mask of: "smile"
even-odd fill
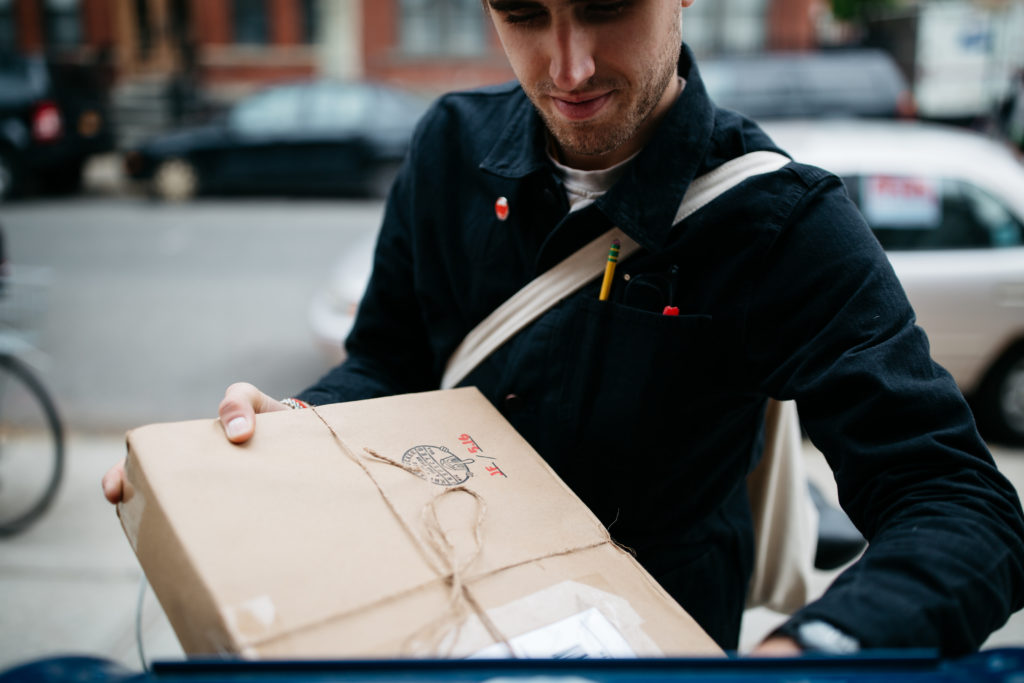
[[[581,99],[569,99],[552,96],[552,100],[557,111],[568,119],[575,121],[584,120],[593,116],[599,112],[611,98],[612,90],[595,97],[588,97]]]

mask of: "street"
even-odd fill
[[[29,659],[72,653],[106,657],[137,670],[135,619],[141,574],[111,506],[102,499],[99,482],[104,470],[124,453],[124,431],[150,422],[212,417],[226,385],[237,380],[250,381],[274,396],[285,397],[307,385],[328,367],[325,353],[314,344],[305,315],[311,294],[326,281],[334,261],[354,236],[377,228],[383,206],[380,201],[210,200],[180,205],[158,204],[136,195],[117,197],[93,193],[77,198],[23,201],[0,207],[7,254],[12,263],[46,268],[51,277],[47,304],[39,320],[39,354],[30,359],[55,397],[68,430],[68,470],[53,510],[26,533],[0,542],[0,671]],[[145,596],[140,631],[148,660],[181,657],[181,652],[150,590]],[[1024,449],[994,448],[1000,467],[1019,488],[1024,482]],[[745,620],[742,647],[748,648],[778,621],[778,615],[760,613]],[[986,643],[986,647],[1024,643],[1024,621],[1019,613]],[[807,450],[812,475],[827,491],[831,477],[819,453]],[[835,573],[821,573],[816,590],[824,590]]]
[[[0,215],[11,265],[45,266],[52,278],[38,342],[44,354],[35,364],[54,397],[70,430],[121,431],[148,422],[195,418],[214,414],[225,387],[233,381],[250,381],[274,396],[288,396],[314,381],[328,361],[312,340],[305,313],[312,293],[327,280],[332,264],[354,234],[377,230],[383,203],[371,201],[208,200],[182,205],[164,205],[139,197],[114,198],[88,197],[27,201],[3,206]]]
[[[377,229],[383,205],[378,201],[203,200],[183,205],[163,205],[135,195],[117,196],[94,192],[81,197],[21,201],[0,207],[6,252],[13,268],[42,269],[49,278],[45,306],[38,314],[35,342],[41,350],[26,357],[53,395],[67,429],[65,475],[52,509],[26,532],[0,541],[0,671],[36,658],[70,654],[104,657],[137,670],[135,619],[141,572],[112,507],[104,501],[98,484],[104,471],[124,454],[124,432],[145,423],[212,417],[228,383],[247,380],[282,398],[306,386],[328,367],[327,355],[314,342],[305,316],[312,292],[324,284],[337,257],[356,234]],[[180,657],[181,651],[154,596],[147,591],[141,627],[147,660]]]

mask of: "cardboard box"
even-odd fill
[[[598,520],[476,389],[463,388],[259,415],[255,437],[244,446],[230,445],[216,419],[146,426],[128,433],[126,497],[118,509],[125,532],[185,651],[190,655],[229,654],[263,658],[327,657],[331,658],[508,656],[510,646],[517,656],[717,655],[721,650],[626,551],[616,546]]]

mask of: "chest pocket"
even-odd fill
[[[575,297],[565,340],[554,353],[572,355],[574,360],[566,365],[570,370],[562,387],[561,418],[587,433],[604,425],[604,430],[640,437],[645,430],[668,426],[662,421],[671,419],[678,423],[680,411],[686,402],[702,393],[711,363],[709,358],[712,321],[711,315],[665,315],[622,304],[583,295]]]
[[[550,336],[546,365],[548,409],[541,418],[545,425],[538,435],[541,453],[605,524],[618,520],[617,532],[626,533],[631,520],[642,516],[639,511],[657,506],[659,496],[651,488],[673,478],[682,466],[679,434],[697,428],[698,413],[686,407],[704,399],[712,371],[706,357],[712,342],[712,317],[708,315],[666,316],[609,301],[598,301],[594,293],[583,292],[566,301],[560,313],[564,314],[557,333]]]

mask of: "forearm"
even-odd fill
[[[862,648],[933,648],[945,655],[959,655],[977,650],[991,632],[1000,627],[1011,613],[1021,607],[1021,543],[1009,530],[1020,526],[997,515],[994,520],[978,513],[964,520],[962,507],[956,509],[957,517],[951,517],[953,506],[945,514],[921,513],[916,521],[904,520],[874,540],[862,558],[842,574],[822,597],[793,616],[796,620],[819,619],[830,622],[859,641]]]
[[[368,359],[359,359],[351,358],[333,368],[312,385],[300,392],[296,397],[313,405],[320,405],[379,397],[435,388],[416,383],[396,381],[391,376],[392,370],[388,369],[385,362]]]
[[[756,359],[753,371],[766,394],[783,399],[796,398],[804,427],[835,473],[841,505],[869,541],[868,551],[817,601],[794,617],[827,621],[859,640],[863,647],[925,647],[956,655],[974,650],[1024,602],[1024,520],[1015,490],[999,472],[976,430],[969,407],[951,377],[931,360],[927,342],[883,253],[842,198],[824,193],[810,196],[766,259],[764,279],[751,306],[750,347]],[[785,289],[786,298],[772,295]]]

